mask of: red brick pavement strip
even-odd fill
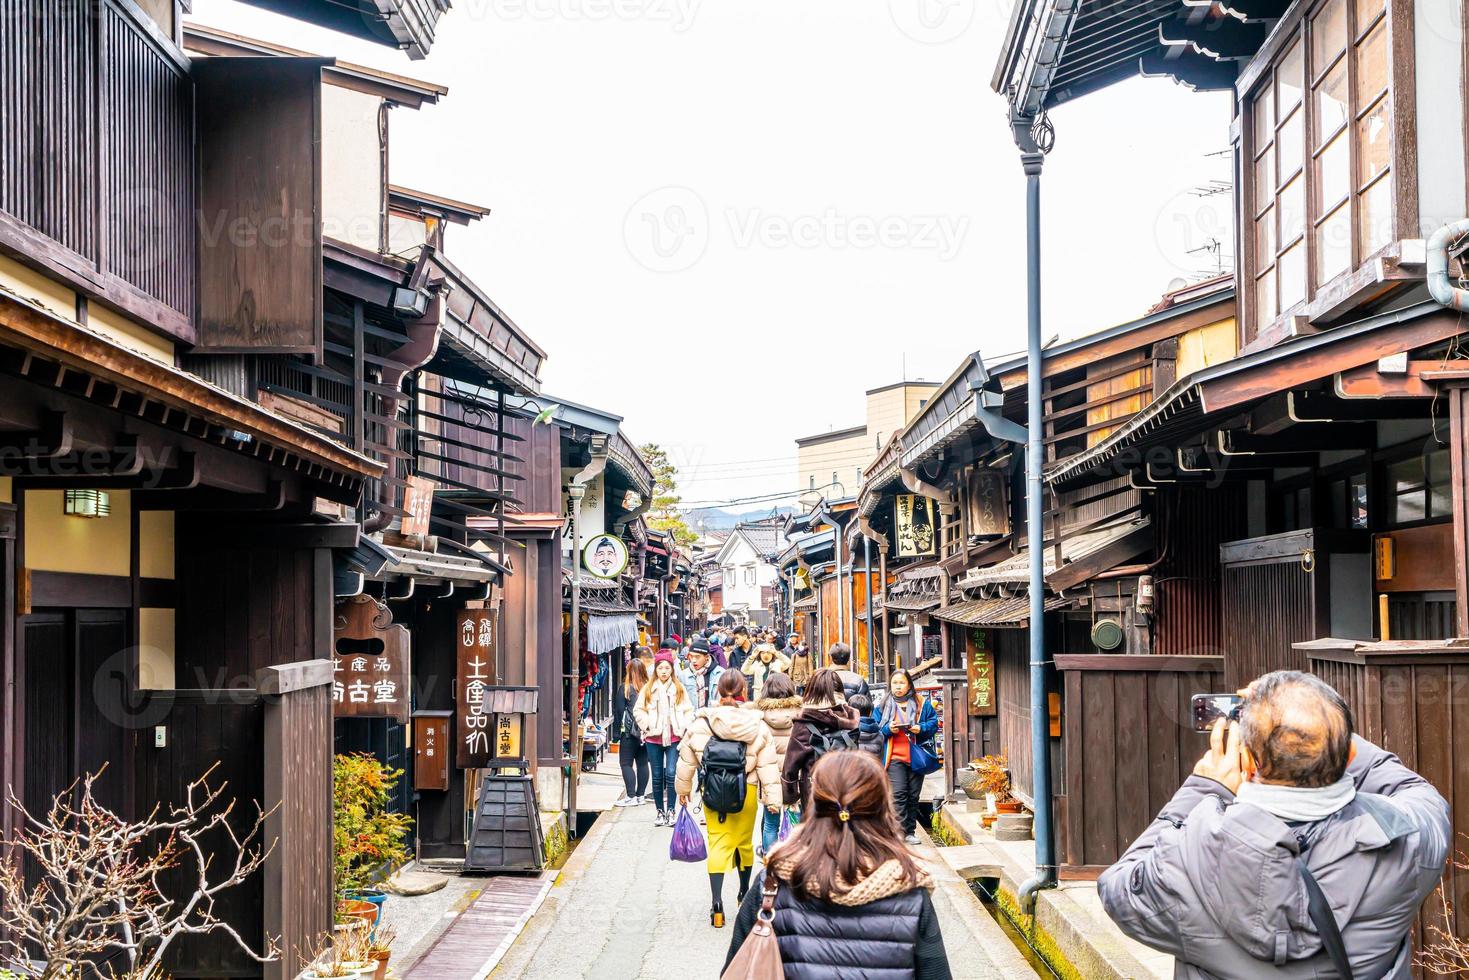
[[[480,896],[464,910],[430,948],[405,974],[405,980],[482,980],[492,971],[542,903],[557,877],[557,872],[552,871],[536,876],[497,876],[486,878]]]

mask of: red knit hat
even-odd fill
[[[672,651],[668,649],[661,649],[654,655],[654,670],[659,662],[666,662],[673,666],[675,665],[675,658]]]

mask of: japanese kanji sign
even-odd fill
[[[521,716],[513,714],[500,713],[496,717],[495,757],[499,759],[518,759],[521,755]]]
[[[446,714],[433,716],[417,715],[413,718],[415,763],[414,768],[414,790],[448,791],[449,786],[449,772],[451,749],[449,730],[450,717]]]
[[[334,656],[333,713],[335,717],[390,717],[406,725],[411,707],[411,636],[404,626],[392,623],[391,611],[371,596],[361,595],[343,600],[336,605],[334,623]]]
[[[435,485],[430,479],[414,475],[407,478],[403,496],[405,514],[401,520],[401,533],[405,535],[427,535],[429,528]]]
[[[986,629],[975,629],[970,632],[968,655],[968,690],[969,712],[970,716],[993,716],[997,714],[997,696],[993,650],[993,632]]]
[[[935,555],[937,543],[937,524],[934,513],[933,500],[927,497],[911,494],[899,494],[894,497],[894,516],[897,558],[918,557]]]
[[[485,688],[494,683],[496,651],[496,612],[488,609],[463,609],[458,615],[455,641],[457,656],[455,718],[455,737],[457,741],[456,766],[465,769],[487,767],[493,755],[492,714],[485,710]]]

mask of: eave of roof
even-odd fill
[[[388,184],[389,204],[404,210],[431,211],[441,214],[447,219],[461,225],[467,225],[472,221],[488,216],[491,212],[491,208],[393,184]]]
[[[1292,358],[1388,326],[1443,311],[1443,307],[1432,301],[1369,317],[1351,324],[1296,338],[1269,348],[1206,367],[1178,380],[1149,405],[1092,448],[1055,464],[1046,475],[1047,482],[1064,482],[1078,477],[1128,448],[1163,434],[1178,432],[1201,424],[1210,411],[1202,390],[1204,385],[1284,359]],[[1231,414],[1239,412],[1238,405],[1226,409]]]
[[[832,431],[804,437],[800,437],[795,440],[797,447],[803,447],[843,439],[849,439],[866,433],[867,429],[866,424],[845,429]]]
[[[377,95],[396,104],[417,109],[426,103],[432,104],[449,92],[446,86],[347,62],[337,61],[334,66],[323,68],[323,78],[329,83]],[[211,56],[321,57],[313,53],[227,31],[190,21],[183,27],[183,45],[186,51]]]
[[[238,432],[311,463],[356,479],[381,476],[384,465],[296,422],[178,368],[135,351],[90,328],[62,318],[43,307],[0,288],[0,344],[10,339],[27,351],[87,376],[98,378],[121,389],[137,393],[157,403]]]

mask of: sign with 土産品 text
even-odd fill
[[[334,681],[332,689],[334,717],[387,717],[406,725],[411,707],[411,637],[405,626],[393,623],[390,610],[371,596],[359,595],[337,602],[334,615]]]
[[[492,715],[486,711],[485,688],[494,683],[497,639],[497,613],[488,609],[464,609],[458,614],[456,632],[455,737],[457,741],[456,764],[460,769],[482,768],[488,765],[493,755]]]
[[[899,494],[894,499],[894,513],[896,556],[900,558],[932,556],[936,554],[937,538],[937,527],[933,499],[915,494]]]

